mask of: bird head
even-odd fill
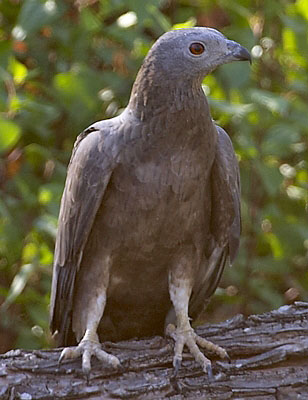
[[[196,28],[182,29],[170,31],[161,36],[152,47],[147,57],[152,64],[166,77],[170,79],[200,78],[201,79],[220,65],[235,61],[242,61],[246,60],[251,61],[251,57],[248,51],[235,41],[229,40],[217,30],[211,28],[201,27],[194,27]]]

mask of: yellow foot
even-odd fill
[[[166,329],[166,334],[173,338],[175,342],[173,364],[175,371],[175,375],[177,374],[182,362],[182,356],[184,345],[186,345],[193,356],[197,362],[201,366],[202,370],[208,374],[209,379],[213,379],[213,375],[211,365],[211,361],[203,355],[198,346],[215,353],[222,359],[230,359],[225,349],[197,335],[191,327],[184,329],[175,328],[175,325],[169,324]]]
[[[99,342],[88,340],[81,340],[78,346],[74,347],[70,347],[64,348],[61,354],[59,360],[59,364],[65,359],[73,359],[78,357],[82,354],[82,369],[85,374],[89,374],[91,367],[91,358],[93,354],[100,360],[109,364],[115,368],[119,366],[120,362],[118,358],[103,351]]]

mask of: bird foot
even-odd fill
[[[101,345],[98,341],[86,340],[82,339],[78,346],[64,348],[61,354],[59,360],[59,364],[65,359],[73,359],[78,357],[82,354],[82,369],[85,375],[89,375],[91,368],[91,358],[94,354],[100,361],[103,361],[109,364],[115,368],[119,366],[120,362],[118,358],[114,356],[107,353],[101,349]]]
[[[229,357],[225,349],[197,335],[191,327],[187,327],[187,329],[180,329],[171,324],[169,324],[166,329],[166,334],[173,338],[175,342],[173,363],[175,375],[177,374],[181,365],[182,360],[182,356],[184,345],[186,345],[196,361],[201,367],[204,372],[207,373],[210,380],[213,380],[213,376],[211,364],[211,361],[203,355],[198,346],[215,353],[222,359],[226,358],[229,359]]]

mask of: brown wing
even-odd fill
[[[103,123],[97,123],[81,134],[76,141],[69,166],[64,190],[61,202],[55,250],[50,309],[50,328],[53,333],[58,331],[57,340],[60,344],[67,344],[70,340],[72,303],[76,276],[81,262],[83,251],[93,224],[95,217],[105,192],[112,173],[112,161],[108,147],[105,142],[111,142],[105,131],[98,128]]]
[[[210,229],[211,237],[208,239],[211,247],[211,254],[206,264],[202,265],[199,272],[198,272],[190,303],[190,315],[194,318],[202,312],[210,297],[216,289],[219,283],[225,265],[228,259],[232,263],[238,251],[241,228],[240,203],[240,180],[238,163],[234,151],[230,138],[223,129],[217,126],[218,138],[216,154],[212,169],[210,182],[208,190],[209,197],[206,201],[211,201],[211,218]]]

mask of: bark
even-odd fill
[[[173,348],[172,340],[159,337],[116,343],[104,343],[102,348],[119,357],[122,367],[117,370],[107,367],[97,360],[92,359],[92,371],[88,379],[82,375],[80,359],[73,361],[66,361],[59,366],[57,362],[61,349],[34,351],[14,350],[0,356],[0,399],[161,399],[192,399],[221,400],[234,399],[281,400],[308,399],[308,303],[298,302],[291,306],[284,306],[277,310],[260,315],[253,315],[246,319],[241,314],[223,323],[202,326],[197,329],[198,333],[226,349],[231,357],[231,363],[221,361],[208,355],[213,361],[214,380],[210,381],[189,354],[185,353],[182,366],[177,377],[173,376],[172,360]]]

